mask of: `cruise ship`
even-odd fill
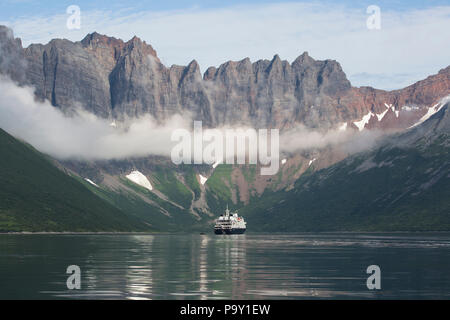
[[[246,230],[246,223],[243,217],[239,217],[237,213],[230,213],[227,205],[227,207],[224,215],[220,215],[220,216],[216,221],[214,228],[214,234],[243,234]]]

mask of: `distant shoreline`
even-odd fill
[[[0,232],[0,235],[152,235],[175,234],[193,234],[206,235],[210,234],[213,235],[213,233],[201,232],[131,232],[116,232],[112,231],[106,232],[78,232],[72,231],[56,232],[46,231],[32,232],[25,231],[21,232]],[[334,231],[302,232],[248,232],[255,235],[261,234],[282,235],[296,235],[303,234],[307,235],[316,234],[424,234],[426,233],[433,234],[450,233],[450,230],[446,231]],[[224,236],[230,236],[229,234]]]

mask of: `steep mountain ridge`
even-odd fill
[[[367,87],[356,88],[351,86],[339,63],[333,60],[318,61],[313,59],[306,52],[290,63],[275,55],[272,60],[260,60],[253,63],[247,58],[240,61],[229,61],[217,67],[209,67],[202,76],[198,63],[194,60],[187,66],[164,66],[160,61],[153,47],[136,37],[126,42],[122,40],[94,33],[88,35],[79,42],[56,39],[45,45],[33,44],[23,50],[20,39],[14,39],[11,29],[0,27],[0,48],[8,48],[7,53],[15,59],[25,60],[25,79],[20,79],[20,83],[35,86],[37,98],[50,100],[53,105],[64,109],[81,106],[101,117],[121,120],[150,114],[161,122],[176,113],[191,112],[194,119],[203,121],[209,126],[240,123],[257,127],[288,128],[300,123],[312,128],[328,129],[346,123],[348,127],[358,128],[354,123],[370,116],[365,126],[381,128],[403,129],[412,125],[440,98],[450,94],[450,67],[441,70],[438,74],[403,89],[388,92]],[[3,73],[13,74],[13,68],[4,69]]]
[[[450,103],[447,103],[435,114],[421,125],[400,134],[386,138],[385,142],[378,148],[352,156],[327,168],[314,172],[310,172],[302,176],[291,191],[285,192],[266,193],[261,200],[243,208],[240,213],[247,217],[248,223],[255,225],[255,230],[260,231],[422,231],[442,231],[450,229],[450,203],[448,195],[450,188]]]
[[[19,141],[0,129],[0,232],[43,231],[147,231],[155,229],[134,216],[127,214],[93,194],[87,187],[54,165],[53,160],[49,159],[31,147]]]

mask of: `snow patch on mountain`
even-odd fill
[[[353,123],[358,127],[359,131],[362,131],[368,122],[369,122],[370,118],[374,115],[370,110],[369,113],[364,116],[363,116],[362,120],[354,122]]]
[[[386,110],[379,114],[376,114],[378,121],[381,121],[389,110],[390,109],[386,109]]]
[[[86,181],[91,184],[98,188],[99,188],[99,186],[91,180],[87,178],[85,178]]]
[[[338,127],[339,132],[340,131],[345,131],[347,128],[347,124],[348,126],[347,122],[343,123]]]
[[[130,174],[126,176],[126,178],[135,183],[151,191],[153,190],[153,188],[147,177],[137,170],[130,173]]]
[[[393,111],[398,119],[399,116],[399,111],[397,110],[395,110],[395,106],[394,106],[391,104],[384,103],[384,104],[387,109],[391,109],[392,111],[392,113]]]
[[[212,166],[214,169],[222,162],[219,160],[215,162]]]
[[[412,128],[426,121],[427,120],[436,113],[440,111],[443,106],[448,102],[450,101],[450,94],[442,99],[436,104],[428,109],[426,114],[420,118],[418,122],[408,128]]]
[[[207,178],[200,174],[199,175],[200,182],[203,186],[206,182],[207,180]]]

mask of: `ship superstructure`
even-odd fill
[[[227,206],[225,213],[219,217],[216,221],[214,229],[215,234],[243,234],[246,230],[246,223],[243,217],[241,217],[235,212],[231,213]]]

